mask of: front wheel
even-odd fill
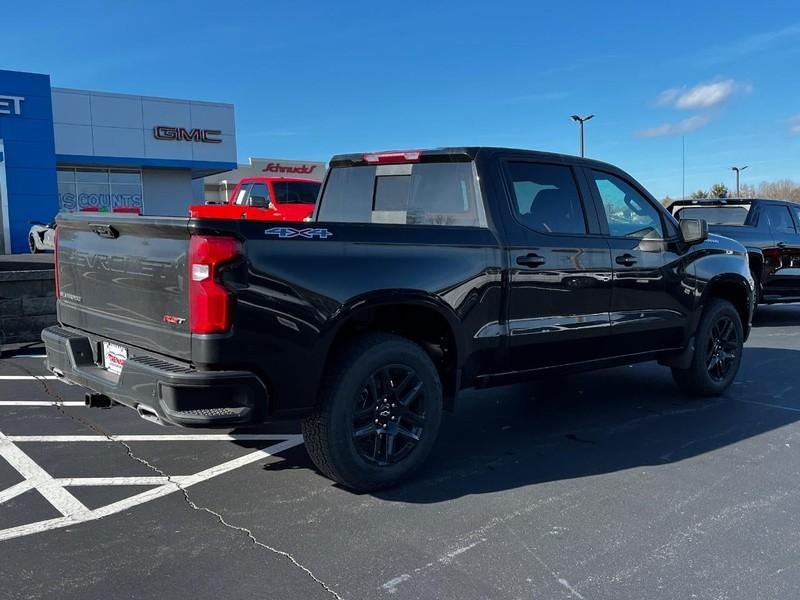
[[[28,239],[29,245],[30,253],[35,254],[39,253],[40,252],[36,244],[36,242],[33,234],[29,234],[29,241]]]
[[[695,337],[695,348],[689,369],[672,369],[673,378],[681,389],[688,394],[698,396],[714,396],[722,394],[731,384],[735,378],[741,362],[744,338],[740,315],[730,302],[720,299],[712,299],[705,309]]]
[[[438,373],[428,354],[418,345],[402,337],[380,333],[362,335],[340,348],[323,381],[318,404],[312,415],[303,421],[302,430],[307,450],[316,467],[325,475],[346,487],[359,491],[370,491],[393,486],[412,475],[423,463],[434,446],[442,416],[442,390]]]

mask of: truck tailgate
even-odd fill
[[[77,213],[59,215],[57,225],[58,312],[61,323],[102,337],[185,360],[191,359],[187,265],[189,242],[188,218],[158,217],[117,214]]]

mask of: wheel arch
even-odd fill
[[[706,306],[711,298],[719,298],[731,302],[739,313],[746,340],[749,334],[752,311],[753,292],[747,279],[742,275],[730,273],[718,276],[709,281],[704,290],[699,303],[701,310]]]
[[[355,299],[342,307],[328,331],[324,362],[326,369],[333,359],[337,348],[345,341],[363,333],[378,331],[395,334],[419,344],[430,356],[439,373],[442,384],[446,409],[452,410],[460,384],[460,367],[464,357],[463,343],[459,335],[460,326],[455,314],[446,305],[429,295],[410,292],[395,292],[390,295],[377,294]]]

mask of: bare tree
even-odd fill
[[[741,184],[739,197],[743,199],[749,199],[758,198],[759,194],[757,189],[754,185],[750,184]]]
[[[793,181],[786,179],[773,182],[762,182],[758,188],[758,195],[764,198],[788,200],[795,202],[800,202],[800,185]]]
[[[740,197],[744,199],[760,198],[785,200],[800,203],[800,183],[787,179],[769,182],[765,181],[756,186],[749,184],[740,184]],[[723,183],[716,183],[707,190],[698,190],[690,195],[690,199],[723,198],[729,198],[728,188]],[[667,200],[674,201],[667,196],[661,203],[666,205]]]

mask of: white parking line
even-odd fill
[[[4,502],[31,489],[36,489],[65,516],[0,530],[0,541],[24,536],[95,520],[129,509],[144,503],[173,493],[302,444],[302,436],[298,434],[243,434],[127,435],[113,436],[111,441],[234,441],[238,440],[265,441],[283,440],[235,459],[230,460],[191,475],[160,477],[53,478],[16,446],[15,442],[110,441],[104,436],[6,436],[0,432],[0,456],[8,460],[27,480],[0,491],[0,502]],[[158,486],[119,501],[95,509],[89,510],[64,488],[79,485],[103,486],[108,485],[153,485]]]
[[[53,478],[33,460],[13,443],[9,441],[4,434],[0,431],[0,457],[3,458],[27,480],[32,480],[40,493],[60,512],[66,517],[79,516],[87,512],[87,508],[62,486],[53,483]]]
[[[0,504],[1,504],[35,487],[35,480],[27,479],[13,486],[2,491],[0,491]]]
[[[739,402],[763,406],[795,412],[800,412],[800,408],[790,407],[771,403],[765,402],[756,401],[752,400],[738,399]]]
[[[25,442],[115,442],[119,441],[130,442],[179,441],[274,441],[285,440],[293,435],[281,434],[168,434],[164,435],[133,434],[129,435],[113,435],[109,437],[101,435],[8,435],[4,438],[16,443]]]
[[[65,401],[61,402],[49,401],[0,401],[0,406],[81,406],[85,406],[85,402],[81,401]]]
[[[57,380],[60,378],[56,376],[25,375],[4,375],[0,376],[0,380]]]
[[[180,485],[185,478],[184,476],[176,476],[171,478],[158,476],[150,477],[134,477],[97,477],[91,478],[87,477],[75,478],[57,478],[53,480],[60,485],[67,486],[116,486],[139,485],[159,485],[168,483],[172,481]]]

